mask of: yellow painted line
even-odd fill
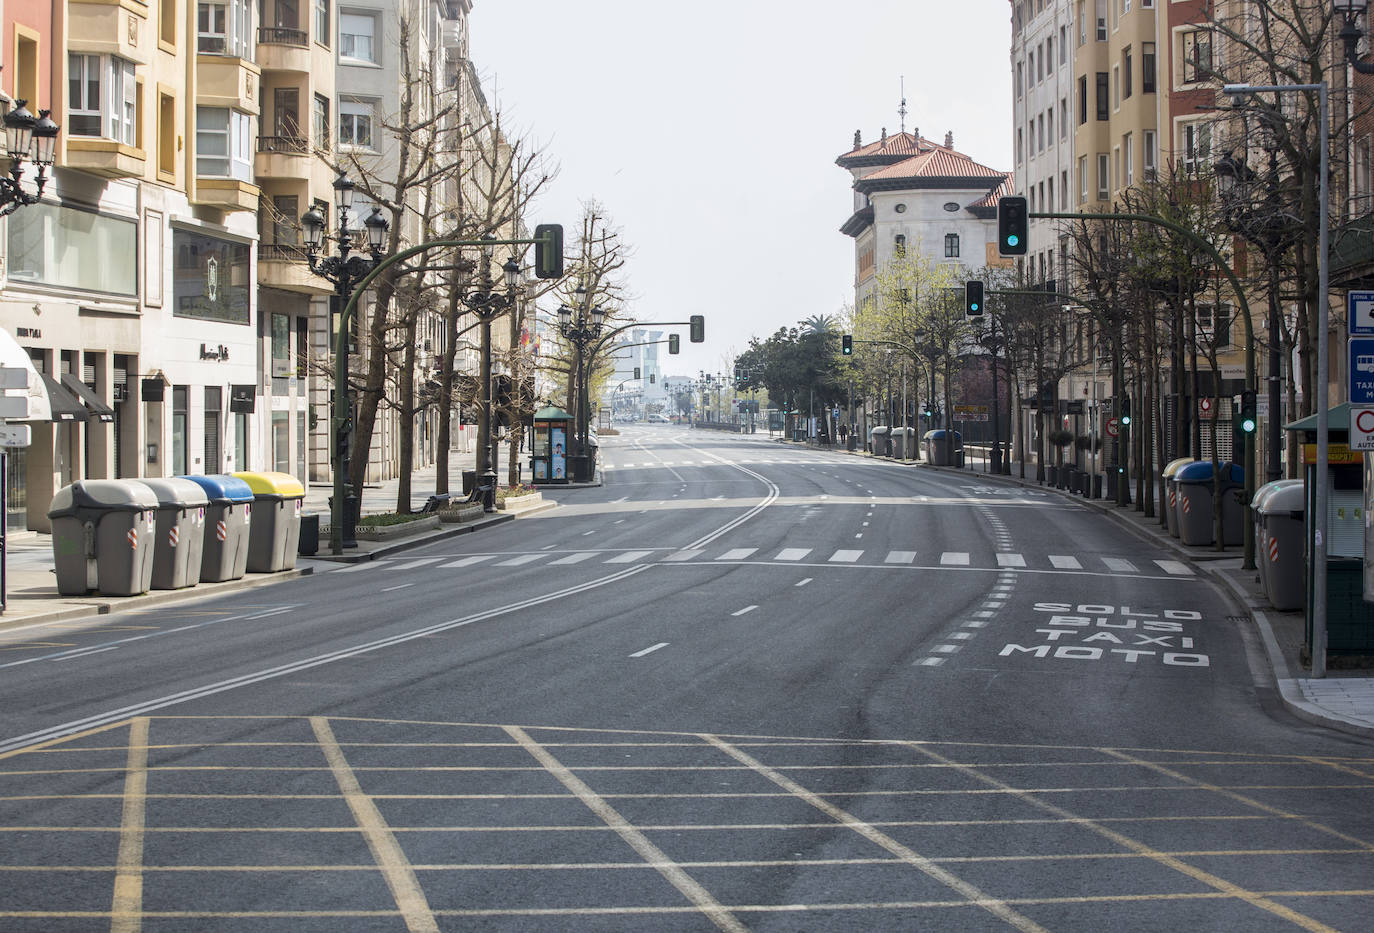
[[[19,651],[49,648],[55,648],[72,647],[78,643],[73,642],[19,642],[0,645],[0,651]]]
[[[1374,851],[1374,846],[1366,841],[1339,831],[1322,823],[1262,802],[1235,792],[1235,788],[1214,785],[1191,777],[1163,766],[1144,761],[1136,761],[1122,752],[1107,752],[1131,763],[1138,764],[1157,773],[1202,789],[1214,792],[1266,814],[1296,821],[1313,830],[1361,847]]]
[[[57,743],[68,743],[86,737],[125,727],[129,724],[129,720],[124,720],[103,725],[88,730],[43,741],[30,746],[0,753],[1,760],[46,750]],[[67,773],[89,773],[85,770],[78,769]],[[26,772],[12,772],[0,771],[0,774],[21,773]]]
[[[1345,773],[1374,780],[1374,773],[1361,771],[1343,764],[1338,763],[1329,759],[1319,758],[1307,758],[1306,761],[1311,763],[1330,768]],[[1374,762],[1369,762],[1367,766],[1374,765]]]
[[[1337,933],[1334,929],[1272,900],[1203,870],[1089,819],[1081,818],[1056,805],[1040,799],[1032,792],[1016,792],[1022,801],[1040,809],[1061,817],[1079,819],[1079,825],[1131,851],[1137,852],[1196,881],[1213,888],[1227,896],[1237,898],[1315,933]],[[994,777],[983,774],[974,768],[963,769],[967,775],[985,783],[1011,789]],[[938,760],[947,760],[931,749],[914,744],[910,746],[922,754]],[[1110,754],[1107,749],[1099,749]]]
[[[143,859],[146,804],[149,721],[146,717],[138,717],[129,722],[127,763],[119,844],[111,912],[111,933],[138,933],[142,929]]]
[[[518,727],[506,726],[505,731],[542,764],[548,773],[570,790],[599,818],[686,897],[689,902],[722,930],[744,933],[747,929],[699,883],[678,866],[643,834],[549,752]]]
[[[938,866],[933,860],[918,853],[883,833],[871,824],[861,820],[805,788],[741,750],[714,735],[702,734],[703,740],[799,798],[844,826],[896,856],[907,864],[957,892],[968,901],[975,902],[986,910],[1019,930],[1047,933],[1044,929],[1029,918],[1013,910],[1000,900],[990,898],[978,888]]]
[[[338,745],[328,721],[323,717],[311,717],[310,722],[342,793],[379,866],[408,929],[414,933],[438,933],[437,921],[401,848],[375,804],[362,792],[355,775]]]

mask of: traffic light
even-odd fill
[[[965,282],[965,310],[967,316],[979,316],[983,314],[984,284],[981,280],[970,280]]]
[[[649,373],[649,380],[650,384],[656,384],[656,373]]]
[[[842,355],[852,355],[853,349],[853,339],[851,334],[844,334],[842,337]]]
[[[641,379],[641,367],[634,367],[633,372],[633,378],[637,380]]]
[[[540,279],[557,279],[563,277],[563,229],[561,224],[539,224],[535,230],[535,238],[538,242],[535,248],[535,267],[536,277]]]
[[[1026,198],[1021,196],[999,197],[998,206],[999,256],[1023,256],[1027,254],[1028,246],[1028,214]]]
[[[670,334],[668,338],[668,353],[675,355],[680,353],[680,339],[678,334]]]
[[[690,336],[689,338],[691,343],[700,343],[704,342],[704,315],[693,315],[689,317]]]
[[[1121,425],[1126,426],[1131,423],[1131,403],[1129,395],[1122,395],[1120,402],[1120,407],[1119,420]]]
[[[1241,396],[1240,416],[1241,420],[1240,424],[1242,432],[1249,434],[1255,433],[1257,426],[1257,390],[1247,388],[1242,391]]]

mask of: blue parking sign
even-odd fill
[[[1374,337],[1350,337],[1348,342],[1349,402],[1355,406],[1374,405]]]
[[[1374,291],[1349,291],[1348,296],[1348,332],[1353,335],[1374,335]]]

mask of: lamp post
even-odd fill
[[[335,365],[335,382],[331,423],[335,456],[334,475],[334,494],[331,501],[331,548],[335,554],[341,553],[344,546],[357,547],[351,533],[356,519],[357,495],[348,490],[346,483],[349,470],[349,443],[352,426],[352,413],[348,395],[348,339],[344,330],[342,312],[357,282],[369,273],[381,257],[389,223],[376,207],[363,223],[367,250],[371,258],[350,254],[355,245],[359,245],[358,230],[349,223],[354,183],[341,171],[334,183],[338,223],[333,239],[336,245],[336,255],[320,257],[319,252],[325,239],[325,217],[314,207],[301,218],[306,244],[308,265],[311,272],[333,283],[335,287],[334,304],[330,314],[339,311],[339,332],[336,338]],[[344,541],[345,525],[348,531],[348,542]]]
[[[480,475],[479,485],[484,486],[483,507],[486,513],[496,512],[495,491],[497,480],[495,470],[495,445],[491,326],[492,321],[515,305],[520,266],[513,256],[502,265],[505,293],[494,291],[491,276],[491,264],[495,246],[484,245],[479,289],[461,296],[463,302],[478,318],[481,324],[481,368],[480,381],[482,422],[479,426],[478,448]]]
[[[1277,144],[1268,118],[1262,118],[1260,141],[1270,160],[1262,198],[1256,208],[1254,186],[1257,175],[1246,163],[1244,156],[1236,159],[1229,151],[1214,165],[1227,227],[1258,247],[1265,256],[1269,290],[1268,311],[1269,348],[1267,377],[1269,410],[1267,425],[1267,482],[1282,478],[1280,461],[1281,439],[1280,393],[1282,356],[1280,344],[1279,265],[1282,256],[1292,243],[1296,219],[1282,212],[1277,187]]]
[[[47,180],[48,170],[54,165],[56,138],[60,129],[50,117],[50,110],[40,110],[37,119],[26,109],[26,100],[16,100],[14,108],[5,114],[3,118],[6,140],[6,149],[10,162],[9,177],[0,176],[0,216],[8,216],[20,207],[36,203],[41,199]],[[25,162],[30,160],[36,165],[36,194],[29,194],[22,190],[21,180],[25,170]]]
[[[589,445],[589,391],[590,363],[586,352],[601,334],[606,314],[600,306],[591,306],[589,293],[580,284],[574,293],[574,306],[561,305],[559,309],[559,334],[575,348],[574,371],[576,386],[575,422],[579,472],[576,478],[579,482],[589,481],[594,470]]]
[[[1327,562],[1329,439],[1329,401],[1328,390],[1329,368],[1327,347],[1329,322],[1329,98],[1327,81],[1317,83],[1270,86],[1241,84],[1225,85],[1222,92],[1233,97],[1257,93],[1298,93],[1315,92],[1318,98],[1319,144],[1318,236],[1317,253],[1318,277],[1318,336],[1323,345],[1316,348],[1317,363],[1316,386],[1317,441],[1315,473],[1314,528],[1311,562],[1313,603],[1312,622],[1311,674],[1315,678],[1323,678],[1326,672],[1327,622]],[[1346,38],[1348,54],[1353,54],[1354,46],[1346,31],[1355,27],[1358,42],[1358,29],[1351,23],[1352,11],[1363,11],[1364,4],[1349,0],[1334,0],[1335,9],[1348,17],[1341,35]]]

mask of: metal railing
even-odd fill
[[[288,244],[258,243],[258,257],[260,261],[285,261],[306,263],[308,254],[303,246]]]
[[[308,154],[310,150],[310,141],[304,136],[259,136],[257,142],[257,152],[274,153]]]
[[[304,48],[308,48],[308,33],[304,30],[285,27],[258,27],[258,42],[261,44],[294,46]]]

